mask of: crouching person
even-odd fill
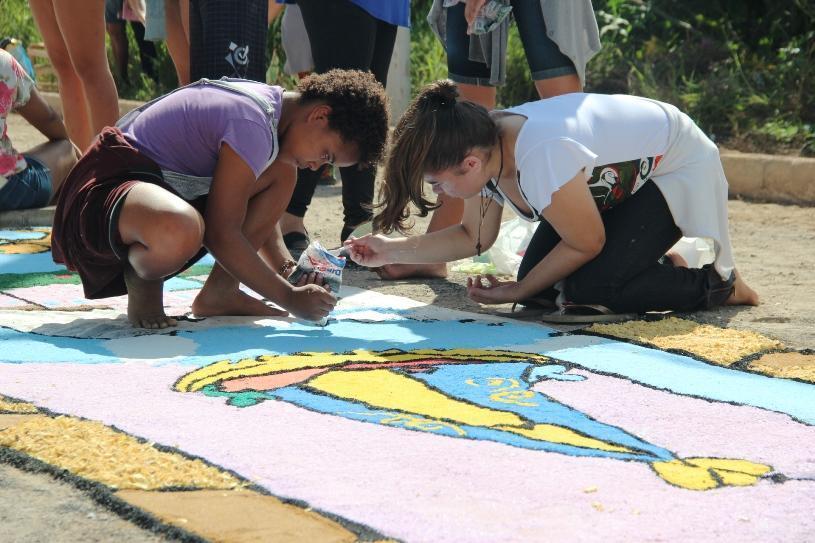
[[[281,240],[278,223],[294,188],[297,167],[318,168],[327,162],[342,166],[378,163],[383,153],[387,132],[387,105],[384,89],[370,74],[358,71],[335,70],[303,80],[295,92],[252,81],[228,79],[199,81],[152,101],[122,118],[117,126],[105,129],[71,172],[59,197],[53,235],[53,257],[81,275],[85,296],[92,299],[128,294],[128,317],[135,327],[162,328],[176,324],[163,310],[163,281],[190,266],[209,250],[217,262],[191,308],[196,316],[229,315],[275,316],[284,313],[240,291],[241,283],[298,317],[315,320],[326,316],[337,300],[314,276],[294,287],[285,279],[292,270],[291,257]]]

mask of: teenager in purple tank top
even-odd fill
[[[117,127],[106,128],[72,171],[61,192],[53,236],[54,258],[80,273],[86,296],[94,298],[128,294],[128,318],[137,327],[162,328],[176,324],[163,309],[162,288],[164,279],[173,276],[209,250],[218,261],[191,307],[194,315],[279,315],[289,313],[317,321],[332,309],[337,299],[322,286],[322,279],[313,276],[293,287],[286,279],[292,270],[291,256],[280,239],[278,223],[294,188],[297,167],[315,170],[328,162],[341,166],[377,164],[383,155],[388,125],[385,91],[369,72],[334,70],[302,80],[295,92],[245,80],[203,82],[173,92],[124,117]],[[239,290],[241,282],[284,310],[275,309]]]

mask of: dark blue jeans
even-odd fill
[[[548,37],[546,26],[541,9],[540,0],[511,0],[515,20],[533,80],[542,80],[577,73],[573,62],[561,52],[557,44]],[[446,30],[446,43],[448,70],[448,77],[459,83],[489,86],[490,69],[485,63],[469,60],[469,44],[471,36],[467,35],[467,23],[464,15],[465,3],[459,3],[447,9]]]
[[[616,312],[638,312],[671,310],[688,311],[721,305],[729,295],[732,278],[724,282],[710,264],[700,269],[677,267],[659,260],[683,235],[675,223],[662,193],[652,181],[648,181],[633,195],[618,205],[602,213],[606,237],[605,245],[599,255],[576,271],[565,280],[565,295],[567,302],[603,305]],[[519,269],[518,280],[523,279],[562,239],[548,222],[542,221],[532,238]],[[548,288],[538,296],[554,301],[557,295],[556,289]]]

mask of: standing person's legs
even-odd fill
[[[131,20],[130,25],[133,31],[139,50],[140,64],[144,73],[155,82],[158,83],[157,64],[157,54],[155,46],[152,41],[145,40],[145,26],[140,22]]]
[[[467,22],[464,16],[465,3],[459,3],[447,9],[446,26],[446,41],[448,77],[456,82],[461,100],[477,103],[488,110],[494,109],[496,102],[496,88],[489,85],[490,70],[485,64],[469,60],[469,36],[467,32]],[[390,264],[376,269],[382,279],[397,279],[407,277],[445,277],[447,273],[446,262],[432,264]],[[426,231],[434,232],[460,223],[463,214],[464,204],[462,199],[441,194],[436,197],[441,206],[434,210]]]
[[[357,226],[371,220],[372,216],[371,205],[373,201],[376,172],[376,167],[366,167],[361,169],[356,166],[341,168],[344,218],[344,225],[339,237],[342,243]],[[373,54],[369,68],[375,77],[384,87],[387,83],[388,73],[395,43],[397,27],[382,21],[376,21],[376,27]]]
[[[116,74],[122,84],[128,85],[128,68],[129,50],[125,22],[120,16],[122,9],[122,0],[105,0],[105,27],[110,40]]]
[[[549,38],[539,0],[511,0],[519,33],[535,85],[539,95],[543,99],[563,94],[582,91],[582,86],[573,62],[561,52],[556,43]]]
[[[389,64],[395,40],[396,26],[383,24],[382,33],[378,36],[380,29],[379,21],[348,0],[327,2],[320,0],[299,0],[298,2],[309,39],[316,72],[320,74],[333,68],[371,70],[384,86],[387,76],[387,65],[383,68],[385,56]],[[355,167],[342,168],[344,215],[344,228],[340,235],[349,233],[356,225],[370,219],[370,213],[364,206],[372,202],[375,170],[371,168],[360,171]],[[319,176],[318,172],[299,170],[297,183],[286,213],[281,221],[281,228],[285,235],[295,232],[305,234],[303,218],[313,196]],[[375,60],[377,72],[373,70]]]
[[[189,20],[189,1],[165,0],[166,44],[176,70],[179,86],[184,86],[190,82],[190,68],[189,64],[190,54],[190,44],[187,31]],[[182,22],[187,19],[187,26]]]
[[[266,71],[266,54],[267,18],[268,4],[266,0],[191,0],[190,5],[190,75],[192,81],[205,77],[215,79],[225,76],[248,79],[264,82]]]
[[[100,132],[104,127],[114,125],[119,116],[118,96],[116,87],[108,65],[105,47],[104,8],[104,0],[90,0],[81,2],[55,2],[54,7],[57,20],[63,35],[73,66],[81,81],[90,114],[91,127],[94,134]],[[80,147],[87,146],[90,141],[79,143]]]
[[[43,37],[49,59],[57,74],[59,92],[65,124],[71,139],[81,150],[88,146],[93,136],[87,104],[83,90],[82,83],[74,68],[54,12],[52,0],[30,0],[29,4],[36,23]]]

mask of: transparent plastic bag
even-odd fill
[[[452,264],[451,270],[471,274],[495,274],[516,276],[522,259],[531,238],[539,223],[526,221],[516,217],[502,223],[498,236],[492,247],[480,256],[476,256],[458,261]]]
[[[670,249],[683,257],[687,262],[689,268],[700,268],[707,264],[713,263],[715,259],[715,251],[713,247],[713,240],[706,238],[697,238],[683,237]]]

